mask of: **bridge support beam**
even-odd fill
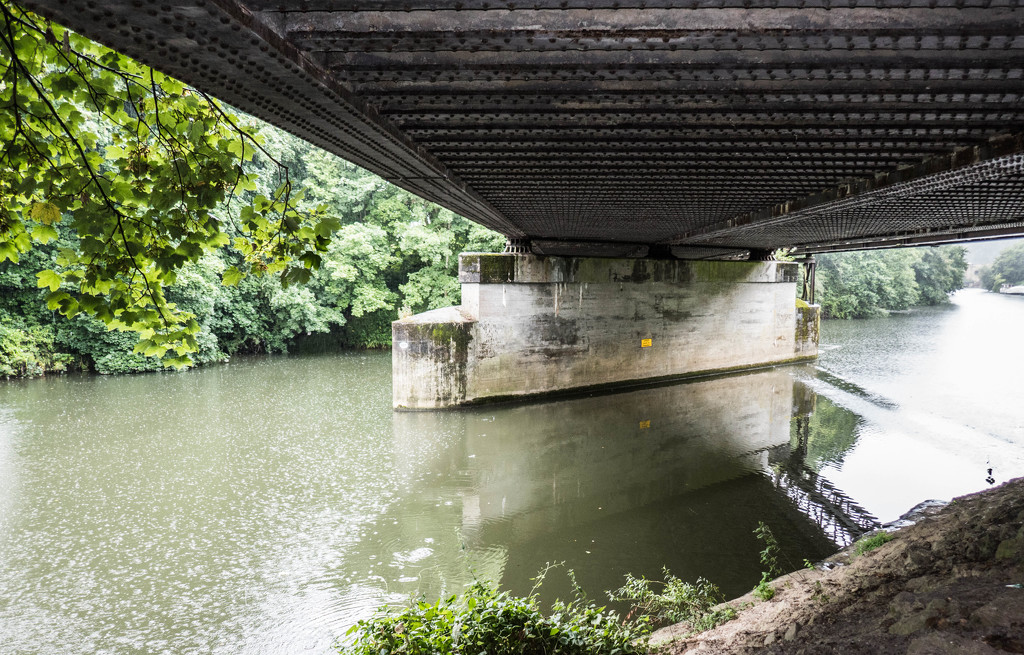
[[[817,355],[819,308],[797,299],[798,264],[786,262],[744,262],[619,259],[468,253],[460,256],[461,306],[422,313],[393,323],[393,402],[395,409],[433,409],[661,381],[812,359]]]

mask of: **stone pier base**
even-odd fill
[[[393,402],[395,409],[433,409],[681,378],[811,359],[817,356],[819,308],[795,299],[799,264],[783,262],[704,262],[675,260],[542,257],[533,255],[468,253],[460,256],[461,306],[423,313],[393,323]]]

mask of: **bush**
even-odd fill
[[[765,569],[762,573],[762,578],[753,591],[754,596],[763,601],[771,600],[775,596],[776,590],[769,582],[783,573],[778,560],[780,550],[779,545],[769,526],[763,522],[759,521],[758,526],[753,532],[765,547],[760,553],[760,561]]]
[[[762,601],[768,601],[775,597],[776,592],[775,587],[771,585],[767,579],[762,578],[762,579],[752,591],[754,597]]]
[[[519,654],[570,655],[632,653],[647,652],[644,638],[649,631],[647,622],[624,623],[617,614],[587,601],[577,589],[577,597],[570,603],[556,601],[549,617],[540,611],[536,590],[527,597],[515,597],[478,581],[462,596],[452,596],[434,603],[420,602],[400,612],[385,609],[369,620],[361,621],[349,631],[349,636],[356,635],[353,644],[338,648],[341,655],[438,654],[487,653],[491,655]]]
[[[53,331],[46,326],[38,325],[23,329],[9,324],[0,323],[0,376],[33,376],[42,375],[48,372],[61,372],[81,367],[80,361],[70,354],[55,352]]]
[[[818,263],[817,293],[822,309],[822,318],[866,318],[884,315],[891,311],[903,311],[914,305],[934,305],[948,303],[950,293],[962,287],[967,266],[964,247],[959,246],[938,247],[846,252],[820,255]]]
[[[729,606],[715,610],[715,606],[724,602],[724,596],[716,585],[703,578],[699,578],[692,585],[672,575],[667,568],[663,570],[664,583],[627,575],[625,585],[614,592],[609,593],[610,600],[631,602],[634,611],[649,617],[652,622],[658,625],[680,622],[688,623],[693,633],[703,632],[734,618],[737,612]],[[662,585],[662,593],[657,593],[651,587],[652,583]]]
[[[347,348],[367,348],[372,349],[391,347],[392,329],[391,323],[398,318],[397,312],[390,310],[379,310],[360,316],[351,316],[340,332],[340,343]]]
[[[59,322],[55,340],[62,348],[81,354],[91,361],[93,370],[102,374],[123,373],[161,370],[163,367],[159,359],[134,353],[133,349],[139,338],[136,334],[107,329],[105,325],[96,319],[80,313],[75,318]]]
[[[983,268],[980,274],[983,286],[992,291],[998,291],[1003,283],[1016,284],[1024,284],[1024,243],[1018,243],[1003,250],[990,265]]]

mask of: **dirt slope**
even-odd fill
[[[1024,651],[1024,477],[987,491],[957,499],[913,525],[898,531],[894,540],[864,555],[851,557],[851,548],[826,561],[820,568],[797,571],[775,581],[776,597],[764,603],[748,595],[729,603],[742,609],[735,620],[695,637],[685,638],[686,626],[671,626],[655,633],[652,643],[662,643],[662,653],[697,655],[743,653],[832,654],[937,654],[992,655]]]

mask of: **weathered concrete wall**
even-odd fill
[[[457,307],[449,307],[419,314],[393,323],[393,396],[395,407],[416,408],[446,407],[461,404],[466,401],[470,342],[473,337],[475,321]]]
[[[812,358],[817,351],[817,307],[796,308],[795,292],[798,264],[778,262],[693,262],[672,260],[569,258],[526,255],[464,254],[461,258],[462,305],[394,322],[394,402],[395,408],[426,409],[726,371]],[[459,328],[447,332],[441,325],[450,320]]]

